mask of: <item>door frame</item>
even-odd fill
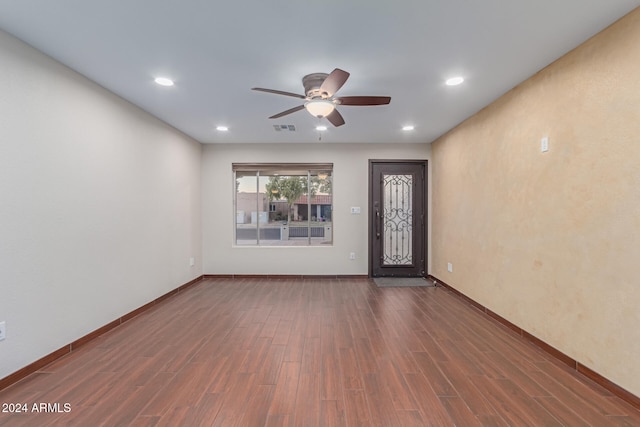
[[[421,165],[424,169],[424,193],[422,210],[424,214],[424,229],[420,241],[424,257],[422,269],[426,278],[428,270],[428,246],[427,237],[429,232],[428,227],[428,198],[429,194],[428,189],[428,160],[404,159],[369,159],[368,178],[368,207],[367,214],[368,236],[368,277],[373,278],[373,246],[375,241],[374,237],[373,210],[373,168],[374,164],[404,164]]]

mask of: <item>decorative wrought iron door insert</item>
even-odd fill
[[[383,234],[384,238],[383,253],[383,265],[412,265],[413,261],[412,256],[413,209],[412,202],[412,193],[413,179],[412,175],[397,175],[383,174]]]

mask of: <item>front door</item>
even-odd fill
[[[385,161],[371,160],[369,167],[370,176],[369,215],[369,232],[370,276],[375,277],[391,276],[404,277],[424,277],[426,269],[426,161]]]

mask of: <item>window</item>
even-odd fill
[[[235,187],[234,209],[235,213],[234,240],[236,245],[265,246],[311,246],[332,244],[333,229],[332,218],[332,164],[233,164]]]

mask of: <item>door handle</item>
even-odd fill
[[[380,237],[380,224],[381,218],[380,214],[379,209],[376,208],[376,212],[375,227],[376,238],[379,239]]]

